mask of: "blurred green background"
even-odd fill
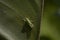
[[[40,34],[41,40],[60,40],[60,0],[45,0],[45,1],[44,5],[45,3],[44,8],[44,13],[43,14],[41,27]]]

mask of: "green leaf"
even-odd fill
[[[60,15],[59,15],[59,12],[60,10],[59,10],[60,6],[58,5],[58,3],[54,3],[57,2],[58,0],[55,0],[53,1],[53,0],[47,0],[45,1],[44,16],[42,17],[41,31],[40,31],[40,36],[42,37],[43,36],[43,38],[41,40],[47,40],[49,38],[49,40],[60,40]],[[54,1],[56,1],[54,2]],[[60,2],[60,1],[59,1]]]
[[[17,29],[13,27],[12,30],[15,30],[16,29],[16,30],[23,27],[22,26],[24,22],[22,20],[25,19],[25,17],[29,18],[34,25],[34,28],[33,29],[35,29],[32,34],[33,40],[35,40],[37,34],[36,33],[37,31],[36,30],[38,30],[36,29],[38,24],[39,25],[39,7],[41,6],[39,5],[39,0],[0,0],[0,14],[1,14],[0,17],[4,16],[4,17],[8,17],[7,21],[9,19],[10,20],[10,23],[12,19],[14,20],[12,22],[15,21],[15,23],[17,23],[19,25],[19,27],[17,27]],[[23,39],[24,37],[21,37],[22,34],[21,33],[19,34],[19,32],[15,33],[16,31],[14,33],[14,35],[16,34],[17,35],[17,38],[15,39],[20,40],[20,37],[21,37],[21,40],[25,40],[25,39]],[[10,20],[10,18],[13,18]],[[7,15],[7,16],[4,15]],[[1,15],[3,15],[1,16]],[[11,17],[9,18],[9,17]],[[35,34],[33,35],[33,34]],[[3,18],[4,19],[4,18]],[[9,23],[9,22],[8,22]],[[13,25],[13,24],[12,24]],[[38,26],[39,27],[39,26]],[[14,29],[13,29],[14,28]],[[10,29],[9,29],[10,30]],[[21,30],[21,29],[20,29]],[[31,40],[32,40],[32,39]]]

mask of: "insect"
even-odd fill
[[[26,33],[27,34],[27,38],[29,38],[31,31],[34,26],[28,18],[27,17],[24,21],[23,30],[22,28],[22,33]]]

